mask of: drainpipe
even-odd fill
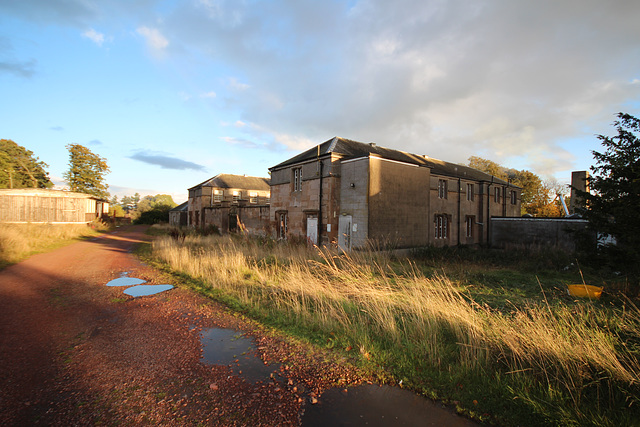
[[[507,195],[509,186],[509,182],[506,188],[505,186],[503,189],[503,199],[502,216],[505,217],[507,216]]]
[[[318,151],[317,155],[319,164],[319,190],[318,213],[318,230],[317,234],[318,240],[318,246],[320,247],[322,243],[322,203],[323,193],[322,189],[323,185],[323,163],[320,157],[320,145],[318,145]]]
[[[461,225],[461,180],[462,179],[458,178],[458,192],[457,215],[458,219],[457,234],[457,245],[460,246],[461,240],[461,229],[460,231]]]
[[[494,178],[492,175],[491,180],[491,181],[487,186],[487,216],[485,220],[487,225],[486,229],[487,233],[487,239],[486,237],[487,246],[489,247],[491,246],[491,242],[490,235],[491,228],[490,217],[491,219],[490,211],[491,201],[490,203],[491,193],[490,189],[493,182]]]

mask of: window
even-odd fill
[[[447,181],[445,180],[439,180],[438,183],[438,197],[442,199],[447,199]]]
[[[276,214],[277,220],[277,231],[278,239],[286,240],[287,228],[287,213],[285,212],[280,212]]]
[[[250,192],[250,203],[252,204],[256,204],[258,200],[258,196],[257,192]]]
[[[497,187],[493,190],[495,190],[494,195],[494,200],[496,203],[500,203],[500,190],[502,190],[498,187]]]
[[[213,199],[214,203],[222,202],[223,196],[223,191],[221,190],[214,190],[213,195]]]
[[[510,194],[511,198],[511,204],[517,204],[517,192],[514,190],[512,190]]]
[[[241,196],[241,192],[240,191],[234,190],[232,194],[233,195],[232,199],[234,203],[236,203],[240,200]]]
[[[466,197],[467,201],[473,201],[474,199],[474,185],[472,184],[468,184],[466,185],[467,189],[467,192]]]
[[[448,216],[445,214],[436,214],[434,223],[435,227],[435,239],[448,239]]]
[[[294,168],[292,169],[293,177],[293,191],[296,192],[301,191],[302,187],[301,185],[302,183],[302,168]]]
[[[466,219],[466,237],[470,238],[473,237],[474,226],[475,222],[475,216],[467,216]]]

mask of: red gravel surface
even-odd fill
[[[135,226],[36,256],[0,271],[0,426],[68,425],[264,425],[275,426],[298,425],[305,405],[332,384],[356,384],[365,380],[347,365],[285,339],[170,281],[131,254],[134,244],[152,239],[144,234],[145,228]],[[256,339],[259,356],[267,363],[282,363],[278,378],[252,384],[233,374],[230,367],[201,363],[200,330],[209,327],[221,327],[237,329]],[[148,284],[173,284],[179,287],[157,295],[135,298],[122,294],[122,287],[106,287],[105,283],[124,274],[147,280]]]

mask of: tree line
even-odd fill
[[[592,173],[587,180],[589,191],[585,192],[575,189],[585,203],[582,214],[589,222],[589,231],[601,237],[606,236],[599,244],[591,246],[592,260],[601,262],[612,268],[629,273],[630,281],[637,286],[640,280],[640,223],[637,219],[640,202],[640,119],[625,113],[619,113],[614,125],[618,133],[614,136],[597,135],[605,151],[592,151],[596,163],[590,169]],[[522,188],[521,198],[522,212],[540,216],[563,216],[558,197],[564,197],[565,188],[553,182],[543,182],[540,177],[530,171],[510,169],[489,160],[474,156],[469,159],[470,166],[512,183]],[[53,186],[46,169],[48,165],[35,156],[33,152],[8,139],[0,139],[0,188],[49,188]],[[71,190],[89,194],[105,199],[109,197],[105,176],[110,171],[106,160],[80,144],[69,144],[69,170],[63,175]],[[115,216],[121,211],[135,217],[140,222],[154,223],[168,220],[168,211],[176,205],[170,196],[165,194],[142,197],[137,193],[132,196],[124,196],[119,202],[116,197],[111,199]]]
[[[0,188],[52,188],[53,184],[46,169],[48,165],[35,156],[33,152],[9,139],[0,139]],[[108,186],[105,182],[105,175],[109,173],[109,168],[105,159],[94,153],[84,146],[77,144],[70,144],[66,146],[69,152],[69,169],[63,175],[71,191],[94,195],[105,200],[109,195]]]
[[[169,216],[169,211],[177,205],[173,200],[171,196],[166,194],[158,194],[154,196],[148,195],[141,198],[139,193],[136,193],[132,196],[125,195],[119,200],[115,195],[109,200],[110,204],[109,216],[114,217],[129,217],[135,222],[139,223],[152,224],[163,222],[168,222]]]
[[[104,200],[109,200],[111,205],[110,212],[111,217],[122,217],[127,216],[138,222],[151,223],[164,222],[168,221],[168,211],[176,205],[170,195],[160,194],[141,198],[137,192],[134,196],[125,196],[118,202],[116,195],[110,199],[106,177],[110,170],[106,159],[94,153],[86,147],[79,144],[70,144],[66,146],[69,153],[69,168],[63,176],[71,191],[92,195]],[[50,166],[41,160],[31,151],[9,139],[0,139],[0,188],[42,188],[47,189],[52,188],[53,184],[46,169]]]
[[[469,166],[489,174],[522,188],[521,195],[521,213],[541,217],[561,217],[566,215],[560,198],[565,198],[565,203],[569,203],[566,195],[568,187],[553,180],[549,180],[543,181],[539,176],[532,172],[527,170],[518,170],[502,166],[495,162],[490,160],[475,156],[469,158]]]

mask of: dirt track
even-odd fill
[[[122,288],[104,286],[109,281],[128,271],[129,276],[145,279],[151,284],[171,283],[150,268],[129,254],[135,243],[149,239],[142,227],[132,227],[88,241],[76,243],[47,254],[41,254],[0,271],[0,425],[186,425],[298,425],[305,401],[334,381],[355,383],[362,381],[350,370],[309,355],[306,351],[284,342],[221,307],[180,288],[150,297],[132,298],[122,294]],[[213,326],[230,327],[250,332],[258,341],[263,360],[283,361],[282,380],[250,384],[232,375],[228,366],[211,366],[201,363],[200,329]]]

